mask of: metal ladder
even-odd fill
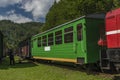
[[[101,70],[109,70],[110,68],[110,60],[105,49],[101,49],[100,52],[100,66]]]

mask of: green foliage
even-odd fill
[[[38,33],[41,32],[41,27],[43,24],[44,23],[32,22],[26,23],[22,24],[24,23],[20,24],[14,23],[10,21],[6,20],[2,20],[4,21],[0,21],[0,29],[2,32],[4,36],[4,40],[5,44],[8,48],[16,48],[19,42],[27,38],[28,37],[29,37]]]
[[[113,2],[114,6],[114,8],[119,8],[120,6],[120,0],[114,0],[114,4]]]
[[[61,24],[74,19],[84,15],[96,13],[105,13],[115,8],[116,8],[120,7],[120,1],[118,0],[61,0],[61,1],[57,3],[55,2],[53,6],[51,8],[47,15],[46,20],[46,22],[43,28],[43,30],[46,30],[54,27]]]

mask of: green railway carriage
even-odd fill
[[[36,35],[31,38],[31,53],[33,58],[38,59],[51,60],[67,62],[71,62],[81,64],[94,63],[98,61],[99,61],[99,46],[97,44],[98,41],[100,36],[99,32],[100,26],[101,28],[104,24],[104,14],[93,14],[95,15],[91,15],[83,16],[79,18],[53,28],[42,33]]]

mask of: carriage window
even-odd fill
[[[62,44],[62,30],[55,32],[55,44]]]
[[[66,28],[64,31],[64,41],[65,43],[69,43],[73,42],[73,27],[68,27],[70,28]]]
[[[53,45],[53,33],[52,33],[48,35],[48,46],[51,45]]]
[[[38,40],[38,47],[41,47],[41,37],[39,37]]]
[[[77,40],[80,41],[82,40],[82,24],[78,24],[77,27]]]
[[[47,36],[43,36],[42,39],[42,46],[47,46]]]

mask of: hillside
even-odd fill
[[[40,32],[41,32],[41,26],[44,24],[39,22],[34,22],[24,23],[20,24],[14,23],[8,20],[2,20],[4,21],[0,21],[0,29],[2,32],[4,36],[5,43],[7,47],[17,47],[17,45],[20,41],[25,39],[26,38],[36,34]]]

